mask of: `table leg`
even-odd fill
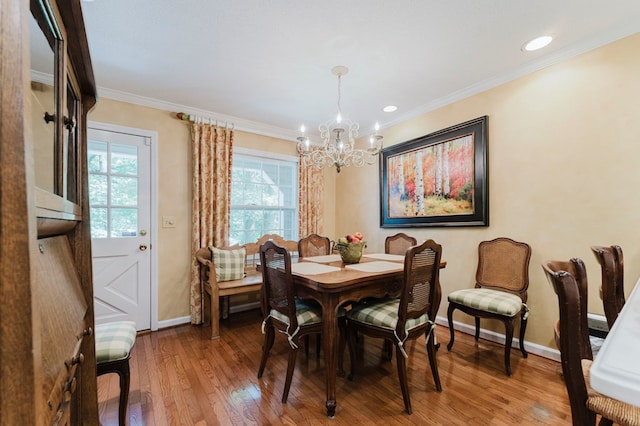
[[[325,363],[326,381],[326,402],[327,414],[329,418],[334,418],[336,409],[336,378],[338,337],[337,302],[330,294],[326,294],[322,303],[323,323],[323,342]]]

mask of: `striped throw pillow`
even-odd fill
[[[216,273],[216,280],[219,282],[241,279],[244,277],[244,272],[246,252],[245,248],[229,250],[221,249],[214,247],[210,247],[212,258]]]

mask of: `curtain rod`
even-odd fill
[[[176,118],[181,119],[179,120],[187,121],[204,124],[205,122],[210,125],[214,125],[217,127],[219,126],[217,118],[216,120],[209,117],[204,117],[196,115],[183,113],[183,112],[176,113]],[[235,124],[231,123],[230,130],[234,130]],[[224,125],[225,128],[229,128],[228,124],[225,120]],[[219,127],[222,127],[221,123]]]

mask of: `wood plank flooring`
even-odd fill
[[[422,338],[409,346],[408,372],[413,415],[405,414],[394,358],[390,363],[382,355],[382,341],[371,338],[365,338],[363,359],[359,360],[354,381],[338,377],[336,419],[327,419],[325,405],[324,363],[315,356],[314,338],[308,357],[299,352],[288,404],[281,403],[287,359],[287,340],[278,335],[262,379],[257,378],[262,341],[260,314],[257,310],[233,314],[228,320],[221,321],[221,339],[209,340],[210,328],[186,325],[138,336],[131,358],[131,384],[128,416],[130,425],[347,425],[370,424],[401,425],[571,425],[570,409],[559,363],[531,354],[524,360],[516,348],[511,355],[513,375],[507,378],[503,369],[503,346],[482,340],[476,344],[472,336],[457,332],[452,352],[446,350],[449,334],[447,327],[437,326],[437,338],[442,344],[437,356],[443,390],[440,394],[435,389]],[[117,425],[117,406],[119,390],[117,375],[109,374],[98,378],[100,421],[104,426]],[[345,370],[350,370],[348,353],[345,357]]]

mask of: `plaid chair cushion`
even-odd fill
[[[399,299],[382,299],[382,300],[371,303],[357,305],[347,312],[347,318],[350,320],[365,323],[384,328],[395,330],[397,325],[398,315]],[[417,318],[407,320],[405,328],[408,331],[429,321],[428,314],[425,314]]]
[[[127,358],[135,342],[136,334],[136,324],[132,321],[118,321],[109,323],[97,325],[95,327],[96,359],[97,363],[118,360]]]
[[[472,308],[510,317],[514,316],[521,311],[523,303],[521,298],[516,295],[501,291],[487,289],[476,288],[455,291],[449,294],[448,299],[451,302],[466,306]]]
[[[318,323],[322,320],[321,310],[317,306],[310,305],[296,299],[296,315],[299,327],[301,326]],[[289,324],[289,318],[276,310],[271,310],[270,315],[274,318],[286,324]]]
[[[210,247],[213,262],[216,273],[216,280],[219,282],[242,279],[244,276],[245,261],[246,255],[246,250],[244,247],[239,249],[229,250],[221,249],[214,247]]]

